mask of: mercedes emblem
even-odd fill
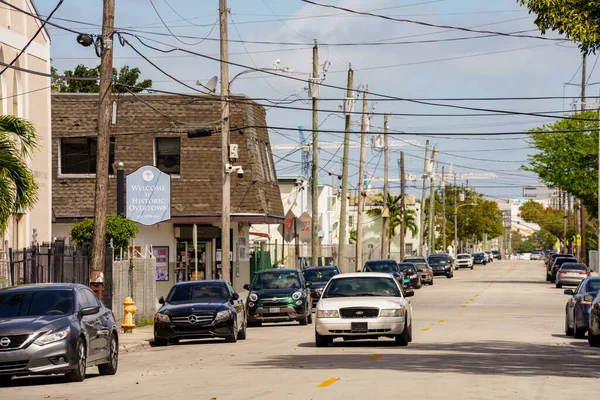
[[[3,347],[8,347],[10,345],[11,341],[8,337],[2,337],[4,338],[0,339],[0,346]]]
[[[196,315],[191,314],[188,318],[188,320],[190,324],[194,324],[198,322],[198,320],[196,316]]]

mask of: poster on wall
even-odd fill
[[[153,253],[156,260],[156,281],[169,281],[169,248],[166,246],[160,246],[158,247],[153,247]]]
[[[239,241],[239,261],[249,261],[248,244],[247,239],[245,238],[241,238],[240,236]]]

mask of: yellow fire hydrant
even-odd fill
[[[133,322],[133,314],[137,311],[137,307],[134,305],[134,301],[131,297],[127,297],[123,302],[124,308],[124,321],[122,327],[125,333],[132,333],[132,331],[135,326]]]

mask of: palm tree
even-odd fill
[[[401,216],[401,203],[402,199],[400,195],[393,195],[388,193],[388,197],[387,201],[389,212],[388,238],[392,239],[396,233],[397,228],[400,226],[402,221]],[[416,222],[416,214],[414,210],[406,209],[405,207],[404,214],[404,236],[410,230],[413,237],[417,235],[418,229]],[[384,205],[383,202],[383,195],[376,195],[373,202],[376,207],[367,211],[367,215],[372,216],[381,216]],[[388,243],[388,248],[391,244],[391,239]]]
[[[16,212],[22,212],[31,208],[36,203],[38,187],[35,181],[35,177],[27,164],[27,158],[37,147],[37,140],[34,126],[29,122],[20,118],[8,115],[0,115],[0,234],[6,231],[11,215]]]

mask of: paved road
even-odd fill
[[[332,348],[320,349],[314,347],[313,326],[273,325],[249,330],[247,340],[232,344],[220,342],[196,342],[163,348],[153,348],[122,355],[118,374],[113,377],[100,377],[91,369],[84,383],[66,384],[58,377],[15,379],[15,387],[0,390],[0,399],[141,399],[189,396],[194,399],[373,399],[396,398],[432,399],[561,399],[582,397],[598,391],[600,351],[588,347],[587,340],[576,340],[564,336],[564,307],[567,296],[544,281],[544,270],[541,261],[503,261],[456,272],[454,279],[436,278],[434,286],[421,288],[412,300],[414,313],[414,342],[406,348],[396,348],[390,340],[363,342],[336,342]]]

